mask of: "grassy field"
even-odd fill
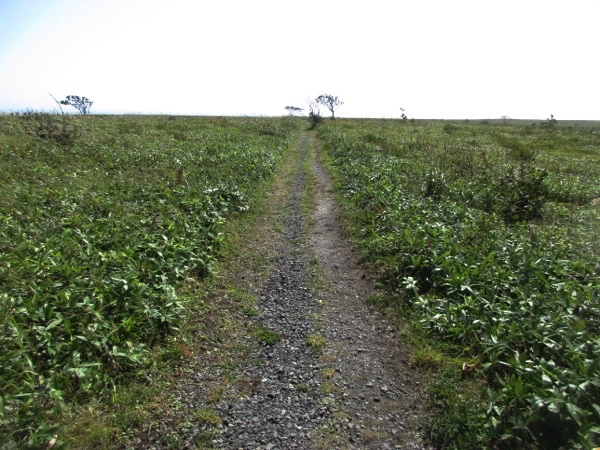
[[[421,336],[412,362],[432,368],[429,404],[433,412],[424,429],[428,439],[438,448],[481,448],[494,445],[511,448],[591,448],[599,443],[600,426],[600,258],[600,128],[594,123],[544,126],[520,123],[504,125],[500,122],[407,122],[372,120],[340,120],[323,124],[318,133],[327,146],[329,163],[336,174],[338,189],[347,209],[353,235],[387,295],[378,295],[375,299],[411,318]]]
[[[411,121],[342,119],[324,122],[317,130],[327,149],[326,157],[334,173],[352,236],[376,276],[381,292],[372,299],[410,321],[414,345],[413,363],[431,370],[429,404],[432,414],[424,425],[425,436],[437,448],[569,448],[598,446],[600,390],[600,122],[576,122],[545,126],[541,121]],[[111,442],[118,427],[132,427],[152,412],[132,413],[143,395],[152,396],[155,388],[127,384],[146,375],[152,360],[175,360],[190,351],[179,341],[154,356],[154,350],[179,333],[190,312],[203,312],[202,295],[195,290],[217,262],[225,239],[223,228],[250,209],[300,129],[308,124],[301,119],[138,116],[88,116],[64,118],[34,113],[0,118],[0,448],[45,447],[56,435],[65,442],[78,433],[88,433],[90,441]],[[103,408],[111,408],[123,416],[121,425],[100,425]],[[85,407],[82,425],[66,423]]]
[[[178,331],[189,309],[189,287],[211,271],[223,242],[223,223],[251,208],[258,188],[271,176],[298,130],[298,125],[286,119],[102,116],[64,117],[30,113],[18,116],[0,116],[0,449],[21,447],[44,448],[55,434],[61,419],[73,406],[114,396],[118,385],[139,376],[148,366],[147,352]]]

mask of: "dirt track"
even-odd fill
[[[366,303],[372,292],[368,274],[360,267],[340,224],[339,209],[333,193],[331,180],[320,159],[320,147],[314,133],[306,131],[301,134],[278,176],[264,214],[240,244],[243,249],[233,271],[226,271],[221,282],[256,299],[255,312],[249,315],[235,310],[226,321],[222,317],[210,327],[221,334],[218,340],[197,349],[195,362],[185,372],[179,383],[181,406],[192,411],[202,410],[209,404],[218,417],[210,433],[192,426],[185,433],[189,436],[187,448],[260,449],[377,449],[381,448],[424,449],[414,420],[422,413],[423,402],[419,392],[419,374],[408,363],[398,331],[386,318]],[[263,337],[257,345],[256,330],[269,331],[275,342],[267,343]],[[218,301],[227,301],[228,287]]]

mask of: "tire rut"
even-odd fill
[[[295,160],[296,170],[290,190],[282,225],[282,231],[271,273],[266,282],[255,294],[259,300],[259,313],[255,325],[275,333],[280,337],[274,345],[264,344],[254,351],[248,360],[254,362],[245,367],[240,377],[253,386],[252,391],[236,400],[227,400],[216,406],[225,427],[220,437],[213,442],[222,448],[257,449],[294,448],[310,448],[316,429],[331,419],[332,411],[321,392],[321,366],[319,355],[306,344],[307,338],[315,334],[315,326],[312,318],[319,310],[312,287],[313,282],[309,267],[310,244],[305,237],[305,222],[302,212],[302,203],[306,185],[305,163],[308,153],[309,135],[303,134],[296,145],[299,157]]]
[[[338,421],[337,429],[344,434],[351,445],[346,448],[385,448],[420,449],[425,448],[416,428],[418,418],[424,413],[419,372],[408,364],[408,355],[396,325],[367,303],[373,291],[368,279],[368,275],[361,267],[341,226],[340,209],[333,193],[332,181],[320,160],[320,147],[318,141],[314,141],[311,163],[317,186],[311,238],[313,250],[317,255],[326,280],[327,306],[320,317],[328,344],[331,365],[339,376],[336,381],[340,394],[337,399],[338,409],[344,412],[342,420]]]

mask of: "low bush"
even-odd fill
[[[47,139],[52,140],[62,145],[70,146],[74,144],[80,134],[80,130],[67,115],[63,114],[59,115],[45,112],[37,112],[32,110],[28,110],[21,113],[14,114],[19,120],[23,127],[29,135],[43,139]]]

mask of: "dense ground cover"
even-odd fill
[[[185,284],[210,272],[223,240],[222,225],[230,217],[249,208],[258,185],[272,174],[298,128],[292,121],[282,119],[109,116],[56,117],[28,114],[26,116],[0,116],[0,448],[12,448],[20,445],[45,446],[55,431],[62,409],[72,403],[81,403],[94,396],[110,396],[116,384],[143,369],[148,349],[178,329],[186,314]]]
[[[412,317],[431,336],[438,337],[445,358],[425,350],[415,360],[436,366],[439,378],[431,386],[431,404],[435,413],[424,428],[430,440],[439,448],[473,448],[491,445],[554,448],[590,447],[598,443],[600,419],[600,243],[600,133],[592,127],[529,126],[470,123],[343,120],[329,121],[319,129],[338,179],[338,186],[350,210],[354,237],[395,299],[394,305]]]

